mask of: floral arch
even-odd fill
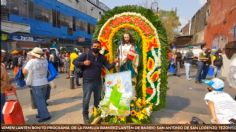
[[[142,42],[142,50],[141,48],[142,56],[142,70],[137,74],[141,74],[139,80],[142,80],[141,87],[135,90],[139,92],[138,97],[147,103],[151,103],[155,110],[159,109],[165,106],[165,99],[167,87],[167,69],[168,63],[166,50],[167,46],[167,41],[165,31],[161,24],[160,20],[157,15],[156,15],[150,10],[142,7],[132,6],[124,6],[122,7],[117,7],[113,10],[109,11],[105,14],[97,25],[96,30],[94,34],[94,38],[98,39],[101,43],[103,53],[111,63],[114,59],[113,52],[113,38],[117,32],[124,28],[132,29],[138,33],[141,38]]]

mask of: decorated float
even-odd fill
[[[168,48],[166,34],[158,15],[154,14],[151,10],[136,6],[125,6],[121,7],[117,7],[107,12],[101,19],[97,25],[94,35],[94,39],[98,39],[101,43],[102,49],[101,53],[112,63],[116,57],[117,48],[119,47],[122,36],[125,32],[129,32],[133,36],[136,46],[140,52],[138,56],[139,60],[137,70],[136,84],[132,83],[121,84],[122,78],[112,82],[111,75],[118,71],[108,71],[104,69],[102,73],[105,79],[104,83],[105,89],[105,94],[100,104],[100,108],[94,108],[90,119],[92,124],[96,124],[100,123],[105,124],[123,124],[130,123],[139,124],[150,123],[151,119],[150,120],[151,113],[164,107],[167,88],[167,72],[168,62],[166,50]],[[121,99],[125,94],[130,97],[130,95],[124,92],[118,92],[120,87],[135,87],[135,97],[132,93],[132,98],[130,98],[125,101]],[[129,78],[131,78],[129,73],[122,73]],[[122,106],[121,102],[125,102],[128,107]],[[122,81],[126,81],[124,77]],[[114,112],[110,110],[114,108]],[[110,94],[106,93],[110,91]],[[115,112],[116,110],[120,112]]]

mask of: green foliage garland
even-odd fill
[[[156,29],[158,33],[159,38],[161,45],[161,73],[160,77],[161,81],[160,88],[160,102],[158,106],[153,105],[153,110],[158,110],[164,107],[165,107],[166,96],[167,90],[167,77],[168,63],[167,50],[169,47],[167,40],[166,32],[164,28],[161,23],[160,18],[151,11],[153,10],[148,9],[138,6],[124,6],[120,7],[117,7],[113,9],[106,12],[105,15],[102,16],[101,20],[97,23],[96,27],[95,32],[93,35],[93,38],[96,39],[98,38],[99,31],[100,31],[102,27],[106,22],[107,20],[117,14],[119,14],[125,12],[134,12],[139,13],[148,19],[153,25]],[[142,96],[142,91],[140,88],[139,91],[137,91],[138,98]],[[143,77],[141,76],[137,77],[139,78]],[[137,39],[140,40],[141,40],[141,38]],[[136,90],[138,89],[136,86]]]

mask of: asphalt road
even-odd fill
[[[206,105],[204,101],[204,97],[207,92],[206,85],[202,84],[195,84],[194,79],[189,81],[185,80],[183,72],[180,77],[174,76],[169,76],[168,81],[168,85],[169,89],[167,93],[166,102],[166,106],[164,109],[152,113],[151,118],[153,123],[160,123],[164,124],[177,123],[181,121],[190,121],[193,116],[195,116],[201,119],[207,123],[209,123],[210,119],[209,112]],[[57,124],[74,124],[83,123],[82,118],[82,87],[77,87],[74,89],[70,89],[69,86],[70,81],[67,79],[65,74],[60,74],[55,81],[57,88],[51,90],[51,97],[49,101],[49,105],[48,108],[52,116],[52,119],[44,123]],[[27,123],[32,124],[37,123],[35,116],[38,112],[36,110],[31,108],[31,103],[30,92],[28,88],[24,89],[18,89],[17,92],[18,98],[21,104]],[[236,95],[236,89],[229,88],[227,82],[226,84],[225,91],[233,97]],[[92,109],[93,99],[92,97],[90,103]],[[192,73],[193,74],[197,71],[193,70]]]

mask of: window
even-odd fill
[[[34,18],[34,4],[32,0],[29,0],[28,7],[29,16],[30,18]]]
[[[20,15],[19,14],[19,6],[20,0],[8,0],[7,3],[7,7],[9,8],[10,14]]]
[[[72,21],[72,17],[66,16],[65,18],[65,22],[67,25],[67,27],[72,28],[72,24],[73,26]]]
[[[88,24],[88,30],[87,28],[88,34],[93,34],[95,31],[95,26],[90,24]]]
[[[7,0],[7,6],[10,12],[10,14],[13,14],[25,17],[28,17],[28,12],[29,14],[28,7],[29,0]]]
[[[40,20],[46,22],[51,22],[52,24],[52,14],[51,10],[49,10],[37,5],[34,5],[34,18],[38,20]]]
[[[76,30],[82,30],[82,25],[81,21],[77,19],[76,22]]]
[[[60,25],[63,26],[67,26],[66,22],[65,21],[65,16],[62,14],[61,13],[59,18],[60,22]]]
[[[60,27],[60,19],[59,21],[60,13],[58,11],[54,10],[52,10],[52,22],[54,27]]]
[[[73,21],[72,26],[73,31],[76,31],[76,21],[75,17],[73,17]]]
[[[88,28],[87,23],[81,20],[77,19],[76,22],[76,28],[77,30],[81,30],[87,32],[88,30]]]
[[[61,14],[59,19],[60,21],[60,25],[65,26],[71,28],[72,28],[72,24],[73,26],[72,21],[72,17],[66,16],[62,14]]]

